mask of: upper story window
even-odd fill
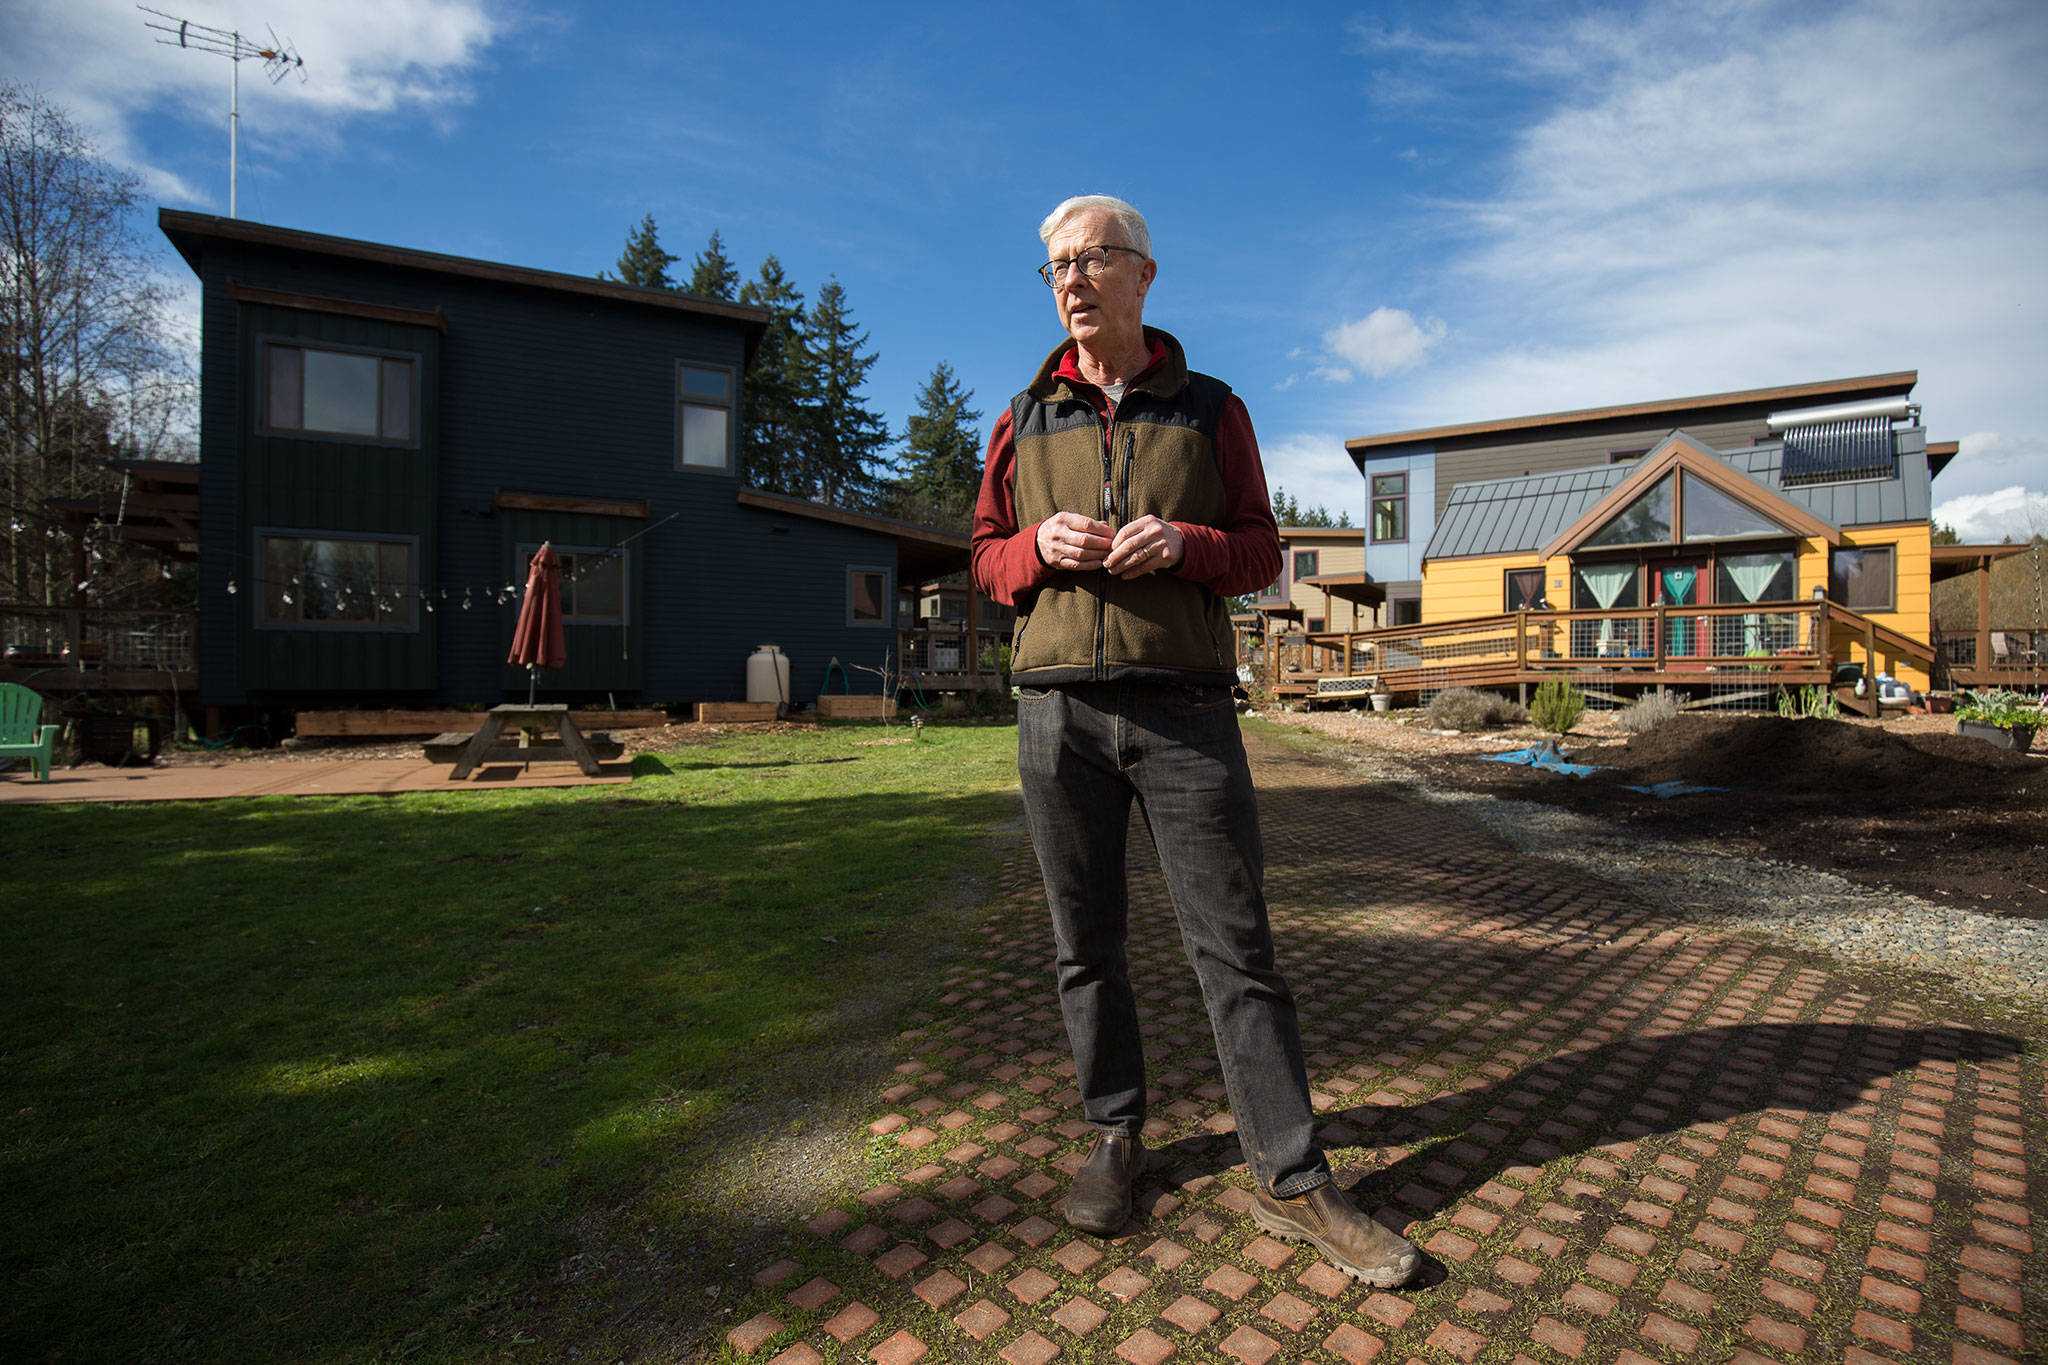
[[[1318,570],[1319,552],[1315,550],[1306,550],[1293,552],[1293,577],[1298,581],[1317,576]]]
[[[407,443],[415,439],[417,398],[416,359],[411,357],[266,343],[264,363],[265,387],[264,425],[269,430]]]
[[[732,437],[733,377],[729,370],[683,364],[678,367],[677,467],[723,473],[732,470],[731,441]]]
[[[1408,540],[1408,475],[1401,473],[1373,474],[1371,482],[1371,538],[1375,543],[1400,542]]]

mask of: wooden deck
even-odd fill
[[[1752,692],[1762,702],[1778,688],[1832,684],[1835,665],[1857,650],[1890,673],[1906,662],[1926,671],[1934,665],[1934,648],[1827,601],[1812,603],[1516,613],[1370,631],[1278,637],[1266,644],[1267,683],[1276,698],[1311,701],[1356,698],[1381,685],[1400,698],[1456,686],[1519,691],[1523,696],[1547,679],[1562,676],[1599,697],[1619,702],[1652,690],[1699,692],[1726,701]],[[1847,687],[1839,692],[1848,706],[1876,714],[1875,698],[1858,699]]]

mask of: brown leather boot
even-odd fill
[[[1118,1234],[1130,1217],[1135,1179],[1146,1167],[1146,1153],[1140,1137],[1098,1134],[1086,1160],[1074,1177],[1063,1211],[1068,1224],[1092,1235],[1107,1237]]]
[[[1281,1239],[1312,1244],[1330,1262],[1353,1277],[1379,1288],[1397,1288],[1407,1283],[1418,1270],[1422,1258],[1417,1247],[1359,1211],[1333,1183],[1327,1183],[1299,1196],[1281,1199],[1262,1190],[1254,1191],[1253,1218],[1263,1230]]]

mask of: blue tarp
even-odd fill
[[[1596,766],[1570,763],[1553,743],[1545,743],[1539,747],[1480,756],[1485,760],[1529,766],[1574,777],[1582,777],[1599,770]]]

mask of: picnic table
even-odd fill
[[[438,736],[426,745],[428,758],[439,760],[455,754],[451,780],[465,780],[478,766],[490,762],[570,759],[588,776],[601,776],[600,758],[617,758],[624,747],[603,733],[585,737],[576,725],[565,704],[507,704],[491,708],[474,736],[455,733]],[[530,736],[553,732],[554,741],[535,741]]]

